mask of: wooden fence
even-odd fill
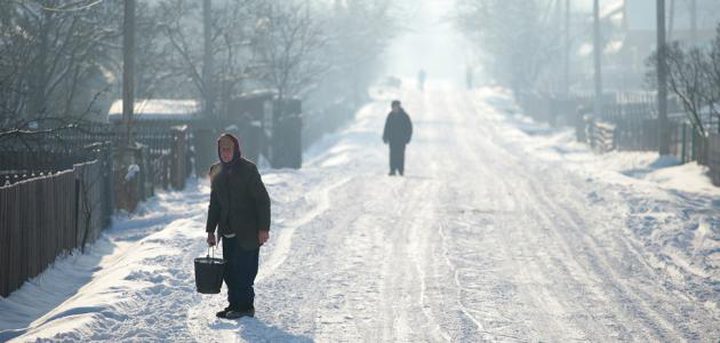
[[[660,127],[653,95],[640,94],[615,94],[606,98],[602,108],[602,113],[591,114],[592,97],[582,96],[568,100],[540,96],[536,94],[525,94],[518,99],[521,106],[527,110],[527,114],[539,121],[547,122],[553,125],[557,123],[575,125],[577,140],[588,143],[594,150],[602,153],[612,150],[639,151],[653,151],[659,148]],[[701,135],[688,124],[679,101],[669,101],[669,112],[676,114],[670,116],[666,135],[670,136],[670,152],[684,163],[694,161],[709,167],[709,172],[714,184],[720,186],[720,134]],[[720,123],[716,118],[705,123],[707,131],[720,133]]]
[[[75,165],[73,169],[61,172],[54,175],[25,180],[9,186],[0,187],[0,295],[6,297],[28,279],[36,276],[41,272],[60,255],[76,248],[83,249],[85,245],[96,240],[101,230],[109,224],[112,204],[106,194],[109,193],[106,173],[107,167],[101,159]]]
[[[716,186],[720,186],[720,134],[712,133],[706,137],[707,156],[707,160],[704,164],[708,166],[710,170],[709,174],[713,182]]]
[[[19,150],[20,145],[5,141],[0,152],[0,238],[0,296],[7,296],[25,281],[39,274],[59,255],[76,248],[82,249],[97,239],[102,229],[109,226],[114,208],[134,209],[137,202],[153,195],[155,187],[182,189],[192,170],[191,159],[191,135],[187,126],[146,128],[137,135],[142,143],[129,148],[121,144],[118,131],[106,125],[100,125],[89,129],[76,132],[65,132],[60,142],[55,135],[33,140],[32,150]],[[140,167],[136,177],[127,182],[128,166],[119,164],[121,152],[132,150],[130,162]]]

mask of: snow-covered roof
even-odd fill
[[[201,110],[201,105],[199,101],[190,99],[140,99],[135,102],[134,109],[134,120],[192,120]],[[123,101],[119,99],[114,101],[108,112],[108,121],[113,122],[122,121]]]
[[[241,99],[257,98],[262,97],[273,97],[277,95],[277,92],[273,90],[269,89],[256,89],[251,91],[245,92],[239,95],[238,98]]]

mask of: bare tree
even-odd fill
[[[165,0],[159,4],[157,11],[158,29],[164,35],[159,41],[167,48],[163,50],[164,60],[163,65],[159,66],[167,75],[166,80],[172,79],[179,82],[184,91],[183,95],[188,96],[193,93],[205,99],[213,86],[219,98],[213,97],[218,103],[213,104],[213,108],[223,109],[242,81],[248,77],[246,71],[250,59],[249,50],[251,27],[254,22],[254,16],[250,9],[257,0],[242,0],[213,3],[211,18],[210,46],[212,58],[215,64],[212,77],[205,78],[203,74],[203,59],[204,51],[202,41],[202,15],[199,2],[184,0]],[[164,87],[165,92],[173,92],[172,87]],[[208,81],[213,79],[215,84],[209,86]],[[192,86],[192,90],[186,89],[188,84]]]
[[[318,52],[328,42],[321,29],[321,25],[312,17],[309,6],[290,2],[273,1],[256,7],[258,15],[252,46],[257,67],[255,71],[261,81],[276,91],[279,99],[293,97],[311,88],[322,72],[329,67],[324,59],[319,58]]]
[[[336,94],[348,93],[350,98],[356,106],[362,101],[361,97],[365,90],[376,79],[382,59],[382,53],[388,47],[389,42],[400,29],[393,18],[391,2],[386,0],[351,0],[349,1],[335,1],[332,11],[326,11],[331,14],[325,21],[328,43],[323,47],[324,55],[331,66],[324,82],[330,85],[332,92]]]
[[[708,47],[693,46],[686,48],[676,41],[668,45],[666,49],[666,57],[668,73],[668,85],[670,90],[681,102],[691,124],[698,133],[705,135],[711,130],[708,126],[713,120],[720,121],[720,108],[718,104],[720,100],[720,25],[717,35],[712,45]],[[657,53],[655,51],[647,60],[648,71],[646,75],[646,81],[651,88],[655,88],[656,82],[655,78]],[[720,124],[718,128],[720,132]]]
[[[74,2],[72,7],[59,1],[30,0],[4,3],[0,41],[0,93],[0,109],[3,127],[17,127],[16,121],[23,118],[72,117],[87,115],[88,103],[96,99],[96,94],[104,92],[108,87],[103,74],[115,46],[107,44],[118,36],[117,26],[113,25],[114,2],[98,2],[90,3]]]
[[[715,38],[712,43],[708,57],[709,63],[705,64],[707,68],[708,76],[708,93],[706,101],[709,105],[710,112],[715,117],[718,124],[718,133],[720,133],[720,74],[720,24],[717,25]]]
[[[497,81],[510,87],[516,91],[525,91],[534,88],[540,76],[550,67],[563,49],[561,27],[555,20],[552,1],[536,0],[459,0],[457,8],[456,21],[461,30],[481,47],[490,70]]]
[[[668,72],[668,85],[670,89],[681,101],[691,123],[698,132],[705,135],[706,129],[703,123],[702,112],[704,105],[708,104],[709,96],[708,87],[710,86],[707,72],[710,68],[707,62],[705,53],[698,48],[692,48],[687,51],[683,51],[677,42],[666,48],[666,60]]]

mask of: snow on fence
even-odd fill
[[[93,161],[74,165],[72,169],[60,172],[54,175],[44,176],[26,180],[7,186],[0,187],[0,296],[6,297],[13,291],[17,289],[27,280],[40,274],[57,256],[77,248],[83,249],[85,245],[94,241],[99,235],[100,231],[110,223],[112,200],[107,195],[109,185],[103,160]]]
[[[5,297],[21,286],[23,282],[39,274],[59,255],[77,248],[81,249],[98,238],[101,230],[110,224],[110,218],[115,208],[128,208],[127,203],[133,204],[154,194],[154,187],[184,189],[186,179],[191,172],[191,134],[186,126],[157,128],[147,128],[139,131],[140,140],[146,143],[135,145],[136,155],[132,180],[127,182],[128,168],[122,168],[114,164],[120,145],[117,133],[105,125],[81,132],[64,136],[61,151],[50,150],[57,141],[51,137],[39,141],[32,151],[0,151],[0,164],[4,170],[0,171],[0,260],[0,296]]]
[[[587,132],[586,135],[589,145],[596,151],[603,153],[613,150],[615,147],[615,139],[616,125],[607,122],[596,120],[591,116],[586,116],[586,128]]]
[[[192,174],[192,161],[191,134],[187,125],[165,128],[165,131],[157,131],[153,134],[146,133],[142,138],[142,142],[130,147],[116,146],[116,166],[113,177],[114,181],[114,191],[117,208],[132,212],[139,202],[153,196],[157,187],[167,190],[173,189],[178,190],[184,189],[187,177]],[[123,160],[118,156],[124,155],[131,160]]]
[[[164,189],[183,189],[185,185],[185,180],[192,172],[192,134],[187,125],[168,126],[161,123],[139,123],[133,127],[133,136],[135,141],[140,143],[142,147],[135,147],[131,149],[143,149],[144,159],[148,164],[141,164],[141,171],[147,174],[148,196],[153,196],[155,185]],[[125,133],[122,125],[96,125],[83,132],[75,132],[67,137],[81,146],[100,141],[110,141],[116,149],[124,146]]]
[[[600,114],[591,114],[592,96],[579,96],[574,99],[562,100],[556,97],[533,94],[525,94],[517,98],[519,102],[529,116],[537,120],[554,124],[574,124],[578,141],[587,143],[597,151],[606,152],[611,150],[642,151],[650,151],[657,150],[659,146],[660,128],[656,113],[655,96],[646,94],[616,94],[608,96]],[[701,135],[688,124],[679,103],[671,99],[669,106],[670,115],[668,133],[670,135],[671,153],[684,163],[694,161],[709,167],[709,172],[714,184],[720,186],[720,139],[718,134]],[[716,120],[706,123],[706,129],[712,132],[720,132],[720,122]]]

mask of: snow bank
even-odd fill
[[[538,123],[523,115],[516,106],[509,92],[485,89],[478,91],[478,98],[492,105],[491,109],[496,115],[493,119],[506,124],[504,135],[507,139],[506,144],[525,151],[528,158],[538,158],[550,163],[555,168],[566,168],[582,175],[599,190],[610,190],[627,203],[626,214],[626,229],[652,254],[649,258],[655,268],[661,268],[678,281],[688,280],[692,277],[699,277],[709,283],[711,289],[705,294],[700,294],[700,298],[714,299],[713,291],[720,291],[720,230],[720,188],[713,186],[706,173],[708,169],[695,163],[681,164],[672,156],[660,156],[655,152],[614,151],[604,154],[596,154],[585,144],[576,142],[573,128],[553,128],[543,123]],[[597,192],[590,192],[589,198],[597,197]],[[716,306],[711,301],[708,306]]]

